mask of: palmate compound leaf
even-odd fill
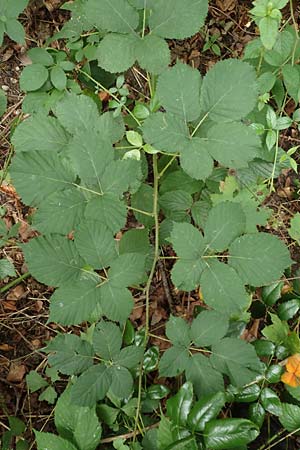
[[[87,17],[89,21],[95,25],[98,29],[103,30],[121,33],[134,33],[134,31],[138,25],[139,21],[139,16],[136,10],[129,4],[127,0],[103,0],[100,2],[97,0],[88,0],[85,7]]]
[[[56,369],[60,372],[66,375],[76,375],[83,372],[93,365],[94,350],[90,343],[74,334],[59,334],[49,342],[45,350],[49,354],[48,359],[50,366]]]
[[[213,121],[222,122],[230,122],[234,120],[239,120],[247,116],[254,108],[257,100],[258,90],[256,82],[256,75],[254,69],[247,63],[234,59],[230,59],[216,63],[204,78],[202,85],[200,103],[202,111]]]
[[[239,315],[241,312],[246,310],[250,304],[250,298],[245,289],[243,282],[236,272],[236,271],[226,264],[222,263],[215,259],[209,263],[201,275],[200,284],[204,300],[206,304],[215,310],[227,316]]]
[[[23,202],[29,205],[36,206],[55,192],[61,191],[72,186],[75,179],[75,175],[58,154],[54,153],[34,151],[28,152],[21,152],[14,157],[10,169],[10,173],[12,177],[14,185],[19,193],[22,197]]]
[[[71,284],[79,280],[82,274],[82,270],[85,264],[78,252],[74,243],[66,238],[61,236],[50,235],[50,237],[38,237],[23,245],[22,247],[29,270],[37,280],[50,286],[59,286],[67,283]]]
[[[71,394],[71,403],[81,406],[89,407],[93,407],[98,401],[103,399],[107,392],[110,387],[112,380],[112,374],[110,368],[105,366],[104,364],[98,364],[91,367],[81,374],[72,387]]]
[[[241,205],[237,203],[226,201],[228,202],[223,202],[217,205],[210,210],[204,229],[205,240],[206,248],[212,250],[221,251],[226,250],[234,239],[245,232],[246,218]]]
[[[288,249],[280,239],[272,235],[265,233],[255,233],[240,237],[233,241],[229,248],[229,257],[228,261],[230,266],[234,268],[244,283],[254,286],[260,286],[268,284],[280,278],[284,270],[291,265],[291,261]]]
[[[159,77],[157,85],[157,95],[163,107],[169,112],[180,117],[187,123],[197,119],[200,114],[200,89],[202,81],[199,71],[187,65],[177,61],[176,65],[166,71]]]
[[[193,321],[191,327],[190,336],[194,344],[199,347],[212,346],[210,345],[214,344],[224,337],[228,329],[229,325],[228,319],[219,313],[214,311],[202,311]]]
[[[100,441],[102,430],[96,412],[95,407],[89,408],[76,406],[72,404],[70,396],[71,392],[71,386],[68,386],[60,396],[55,407],[54,419],[56,428],[60,435],[62,437],[70,441],[75,441],[79,448],[85,450],[95,450]]]
[[[208,9],[208,4],[207,0],[157,0],[153,5],[153,10],[149,20],[149,24],[151,32],[152,33],[165,38],[174,39],[183,39],[189,37],[198,32],[204,23]]]
[[[68,143],[69,137],[56,118],[52,117],[48,117],[42,114],[37,114],[22,122],[16,129],[11,140],[16,152],[25,152],[37,150],[37,151],[54,152],[58,152],[64,149]]]
[[[185,368],[185,373],[186,379],[192,382],[196,394],[198,398],[216,393],[224,390],[224,383],[222,374],[212,366],[209,358],[200,353],[192,355],[189,359],[187,364]]]
[[[240,387],[253,381],[257,375],[261,374],[261,364],[256,354],[254,347],[248,343],[240,339],[232,338],[224,338],[214,345],[212,347],[212,355],[210,358],[213,367],[222,373],[228,376],[233,385]]]

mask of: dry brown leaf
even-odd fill
[[[22,364],[20,364],[12,363],[10,366],[9,372],[7,376],[7,381],[12,382],[21,382],[23,379],[26,372],[26,366]]]
[[[4,352],[8,352],[9,351],[14,350],[14,347],[9,345],[10,344],[6,344],[6,343],[4,344],[0,344],[0,350]]]
[[[6,299],[11,302],[12,301],[17,301],[21,299],[24,295],[25,294],[25,290],[22,284],[21,284],[10,290],[9,294],[7,295]]]

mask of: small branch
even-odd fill
[[[6,292],[12,288],[13,287],[17,285],[22,282],[22,281],[30,276],[30,273],[28,272],[7,284],[1,288],[0,289],[0,294],[2,294]]]
[[[100,444],[104,444],[111,443],[118,439],[128,439],[138,434],[142,434],[142,433],[147,431],[151,429],[157,428],[159,426],[160,422],[158,422],[154,424],[146,427],[143,430],[135,432],[135,431],[125,434],[107,438],[102,439],[100,442]]]

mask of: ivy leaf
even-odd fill
[[[48,117],[43,114],[37,114],[22,122],[15,130],[12,139],[12,144],[14,145],[16,152],[27,152],[32,151],[59,152],[65,148],[68,142],[68,136],[65,131],[61,126],[56,118],[52,117]]]
[[[256,81],[256,75],[254,69],[246,63],[235,59],[229,59],[215,64],[213,68],[209,70],[203,81],[202,86],[200,103],[203,112],[208,114],[209,118],[217,122],[230,122],[234,120],[239,120],[245,117],[252,111],[256,104],[258,92]]]
[[[175,345],[183,346],[188,348],[191,342],[190,331],[190,327],[184,319],[179,317],[171,316],[167,323],[166,328],[166,333],[167,337],[171,340],[172,344]]]
[[[105,360],[112,360],[119,355],[122,343],[122,336],[121,332],[119,328],[116,324],[109,322],[101,321],[97,325],[93,335],[93,346],[97,355],[101,356]]]
[[[173,377],[178,375],[182,373],[185,369],[189,363],[189,354],[188,350],[184,347],[179,346],[175,346],[166,350],[162,356],[160,360],[159,366],[159,370],[160,376],[165,377]]]
[[[51,433],[47,433],[35,431],[36,441],[38,450],[46,450],[50,448],[52,448],[58,450],[77,450],[77,448],[70,442],[58,436]]]
[[[113,234],[106,226],[95,221],[84,220],[80,225],[75,234],[75,244],[79,253],[85,260],[89,264],[95,269],[102,269],[110,265],[111,262],[117,257],[116,246]]]
[[[77,325],[85,321],[90,321],[93,313],[99,306],[101,302],[101,294],[96,282],[92,280],[81,280],[76,282],[64,284],[55,291],[51,298],[50,309],[50,314],[49,321],[59,323],[63,325]]]
[[[229,263],[237,272],[245,284],[249,284],[253,286],[260,286],[268,284],[280,278],[283,272],[291,263],[288,248],[276,237],[266,233],[256,233],[251,235],[245,235],[235,240],[231,245],[229,249]]]
[[[152,33],[168,39],[183,39],[189,37],[198,32],[204,23],[208,9],[208,4],[207,0],[158,0],[154,3],[152,13],[149,20],[149,25]]]
[[[59,334],[50,341],[45,349],[46,353],[51,353],[48,357],[49,365],[66,375],[75,375],[83,372],[93,365],[93,357],[94,353],[91,344],[83,340],[78,336],[74,334]]]
[[[95,25],[98,29],[103,30],[122,33],[133,33],[139,22],[139,16],[136,10],[125,0],[103,0],[101,3],[97,0],[88,0],[85,6],[85,9],[88,20]]]
[[[193,138],[181,149],[180,161],[182,169],[191,177],[197,180],[204,180],[208,178],[211,174],[213,170],[214,164],[212,157],[210,156],[210,152],[208,142],[204,139],[197,138]]]
[[[208,132],[208,148],[212,157],[226,167],[237,168],[247,167],[248,162],[259,156],[259,150],[261,147],[260,139],[256,134],[255,130],[241,123],[220,123],[210,128]]]
[[[110,387],[112,381],[110,368],[108,368],[103,364],[98,364],[91,367],[81,374],[72,387],[71,394],[71,402],[75,404],[80,406],[93,407],[98,401],[103,399],[107,392]]]
[[[246,218],[244,213],[240,204],[226,201],[228,202],[223,202],[217,205],[210,210],[204,229],[205,241],[210,249],[222,251],[228,248],[231,242],[245,231]]]
[[[84,215],[85,207],[86,209],[87,200],[82,191],[74,187],[72,188],[52,194],[40,204],[37,211],[33,217],[33,227],[45,234],[59,234],[66,235],[76,228]]]
[[[242,340],[233,338],[225,338],[212,346],[212,354],[210,361],[215,368],[224,374],[228,375],[231,381],[234,385],[239,387],[251,382],[261,371],[260,361],[257,357],[254,347]]]
[[[137,43],[137,37],[133,35],[129,34],[122,34],[110,33],[103,38],[98,46],[96,54],[98,61],[99,66],[109,72],[114,73],[119,72],[123,72],[130,68],[135,62],[136,58],[135,47]]]
[[[151,115],[145,121],[143,125],[143,133],[145,141],[157,149],[167,151],[171,153],[175,153],[180,151],[189,143],[189,131],[186,124],[177,116],[167,113],[158,112]]]
[[[224,337],[227,332],[229,325],[229,321],[218,313],[214,311],[203,311],[194,319],[191,328],[191,337],[193,341],[196,346],[201,347],[209,346],[214,344]]]
[[[20,78],[20,87],[22,91],[35,91],[41,88],[48,79],[48,69],[41,64],[32,64],[25,67],[22,72]]]
[[[221,373],[212,366],[210,359],[199,353],[198,353],[191,356],[187,362],[185,367],[185,371],[186,379],[192,382],[196,393],[199,399],[203,396],[214,394],[220,391],[224,391],[224,383],[223,378]]]
[[[32,275],[41,282],[50,286],[58,286],[65,283],[71,283],[78,280],[82,272],[82,267],[84,266],[84,262],[79,255],[73,242],[65,238],[60,236],[44,237],[40,236],[40,237],[33,239],[28,243],[22,246],[29,269]],[[42,260],[44,264],[40,264]]]
[[[139,65],[145,70],[153,74],[158,74],[164,71],[170,63],[170,51],[168,45],[165,40],[157,36],[151,34],[147,34],[143,39],[139,39],[135,44],[135,56],[138,61]]]
[[[13,179],[14,185],[25,203],[29,205],[36,206],[50,195],[67,188],[73,183],[75,176],[69,167],[67,167],[60,156],[54,153],[32,151],[30,152],[24,152],[17,154],[14,158],[10,168],[10,172]],[[28,181],[30,178],[30,184]]]
[[[234,269],[225,264],[215,260],[208,265],[203,272],[200,280],[201,288],[205,303],[217,311],[225,314],[229,316],[238,315],[249,307],[250,303],[250,298],[245,289],[243,282]]]
[[[160,101],[164,108],[169,112],[175,115],[177,115],[187,123],[197,119],[200,114],[200,106],[199,97],[200,99],[201,76],[198,70],[192,68],[186,64],[177,61],[176,65],[166,71],[159,77],[157,85],[157,94]]]

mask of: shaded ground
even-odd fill
[[[7,279],[0,282],[0,429],[7,429],[7,416],[19,416],[28,426],[26,434],[29,439],[33,428],[46,431],[53,430],[53,406],[38,400],[39,393],[29,394],[25,382],[25,374],[34,369],[44,370],[46,366],[45,356],[40,350],[48,339],[63,329],[51,324],[47,325],[48,311],[48,300],[52,293],[52,289],[40,284],[27,274],[27,270],[18,242],[25,242],[34,235],[28,224],[29,209],[22,204],[13,188],[5,181],[0,187],[0,206],[7,208],[6,221],[9,228],[18,222],[20,225],[18,239],[13,238],[7,247],[0,249],[0,256],[5,255],[13,261],[18,275],[26,277],[23,281],[8,289],[11,280]],[[197,68],[204,74],[220,57],[211,50],[202,51],[204,45],[215,35],[219,36],[216,42],[220,50],[222,58],[240,57],[247,42],[255,37],[255,28],[249,24],[248,12],[251,5],[251,1],[223,0],[216,0],[211,3],[209,16],[204,32],[184,41],[169,41],[173,60],[179,58]],[[22,95],[19,90],[18,81],[22,67],[28,63],[25,49],[7,40],[0,52],[0,84],[8,93],[9,107],[0,124],[0,169],[6,170],[11,157],[9,137],[21,114]],[[156,337],[152,337],[152,343],[163,349],[169,346],[164,340],[164,326],[171,310],[187,318],[192,317],[194,308],[202,303],[198,293],[186,294],[182,295],[172,289],[168,279],[170,261],[158,266],[151,293],[151,331]],[[274,210],[274,217],[269,226],[270,230],[283,238],[290,247],[293,258],[300,263],[300,250],[290,239],[287,232],[289,221],[295,212],[300,211],[299,197],[300,177],[291,171],[287,171],[278,180],[275,191],[267,200],[267,205]],[[22,21],[26,30],[28,46],[43,45],[46,39],[60,28],[68,14],[54,8],[59,1],[47,1],[48,9],[37,2],[23,14]],[[136,328],[144,324],[144,297],[137,293],[132,319]],[[300,136],[298,130],[291,130],[281,136],[281,146],[286,149],[294,145],[300,144]],[[128,78],[133,97],[145,89],[142,80],[134,70],[130,72]],[[286,441],[273,449],[297,449],[300,445],[294,439],[290,439],[290,444]],[[278,432],[277,423],[271,423],[271,434]],[[65,385],[62,380],[55,386],[60,390]],[[253,450],[264,442],[254,444]],[[1,182],[4,174],[0,172]]]

